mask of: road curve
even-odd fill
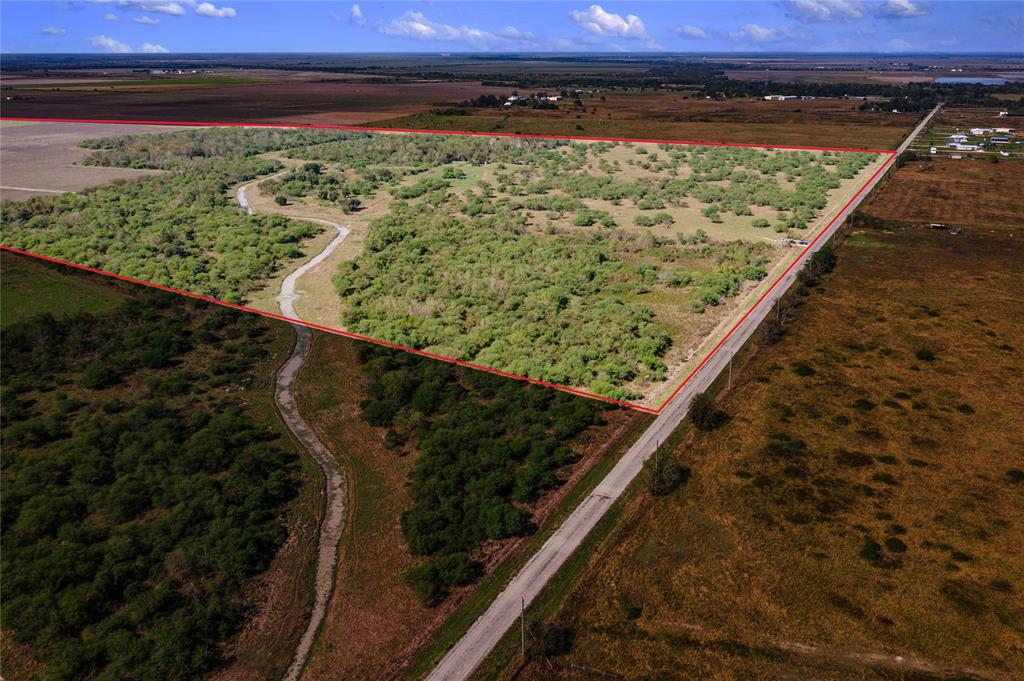
[[[427,681],[465,681],[486,657],[519,616],[521,603],[529,605],[641,470],[644,462],[671,434],[684,418],[693,397],[709,387],[753,333],[794,281],[799,270],[821,246],[825,244],[893,166],[896,157],[910,145],[940,108],[940,103],[916,128],[880,170],[798,258],[789,270],[753,308],[612,469],[512,579],[487,609],[426,677]]]
[[[338,547],[345,524],[347,512],[347,480],[344,472],[330,452],[301,416],[294,395],[294,383],[311,350],[312,331],[302,324],[292,324],[296,334],[296,342],[291,355],[276,375],[275,400],[278,410],[290,431],[323,471],[326,483],[325,513],[320,526],[314,587],[315,598],[309,622],[296,648],[291,664],[283,677],[284,681],[296,681],[300,678],[318,629],[326,613],[332,592],[338,556]],[[288,275],[283,281],[277,301],[283,316],[298,319],[294,306],[297,282],[305,273],[325,260],[343,241],[349,233],[348,229],[334,222],[313,218],[298,218],[335,228],[339,232],[325,249]],[[236,197],[241,208],[248,214],[254,214],[246,195],[246,190],[253,182],[238,188]],[[276,177],[288,171],[283,171],[269,177]]]

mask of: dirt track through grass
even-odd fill
[[[293,324],[296,334],[296,342],[292,353],[276,376],[275,401],[283,419],[295,437],[322,469],[326,482],[326,503],[318,538],[319,545],[314,588],[314,602],[308,625],[296,649],[294,658],[284,677],[285,681],[297,681],[300,677],[322,621],[326,613],[333,590],[339,543],[346,524],[348,490],[345,472],[331,453],[302,417],[297,406],[294,390],[295,380],[310,355],[312,342],[312,330],[300,324]],[[283,280],[278,301],[281,313],[287,317],[296,318],[294,303],[297,297],[296,286],[299,279],[328,256],[348,236],[348,230],[338,224],[318,219],[311,220],[333,227],[339,232],[323,251],[298,268]],[[237,189],[237,198],[240,206],[249,214],[252,210],[246,198],[247,185]]]

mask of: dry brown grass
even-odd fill
[[[819,100],[796,102],[767,102],[755,99],[707,100],[676,92],[611,92],[583,96],[584,108],[577,110],[566,104],[555,111],[520,109],[466,109],[469,115],[417,114],[375,124],[387,127],[623,138],[869,149],[895,148],[918,119],[914,114],[890,114],[858,111],[859,101]]]
[[[375,84],[355,82],[319,82],[299,80],[272,72],[259,75],[275,78],[261,83],[219,85],[214,88],[206,84],[156,88],[146,91],[103,90],[94,92],[68,89],[58,91],[34,90],[29,97],[4,103],[4,116],[17,117],[183,121],[316,123],[323,124],[358,124],[430,110],[434,106],[455,103],[484,94],[504,94],[510,89],[487,87],[471,82],[437,82],[390,84]]]
[[[400,578],[404,569],[418,562],[409,552],[400,527],[400,515],[411,503],[406,487],[416,454],[404,456],[383,446],[384,429],[369,427],[362,418],[359,403],[366,396],[354,341],[317,332],[312,355],[298,382],[298,399],[302,413],[346,469],[350,487],[350,515],[348,529],[343,540],[331,603],[303,677],[310,680],[394,678],[462,601],[470,596],[475,586],[460,589],[438,608],[423,607]],[[567,473],[567,483],[538,500],[533,519],[539,526],[588,471],[616,448],[642,414],[628,410],[609,410],[606,424],[583,433],[572,445],[582,456]],[[490,542],[483,558],[488,573],[514,553],[522,540]]]
[[[141,91],[109,90],[95,92],[69,89],[33,91],[31,97],[5,103],[4,116],[70,118],[372,125],[400,128],[512,132],[720,142],[863,148],[895,148],[916,121],[917,115],[857,111],[860,100],[816,100],[797,102],[766,102],[760,99],[706,100],[681,91],[609,92],[584,95],[581,111],[565,103],[557,111],[492,109],[466,109],[471,115],[436,115],[432,113],[484,94],[506,95],[516,88],[484,86],[477,82],[430,82],[378,84],[335,78],[319,83],[310,76],[261,71],[256,75],[268,81],[245,84],[174,86]],[[519,88],[520,94],[530,94],[530,88]]]
[[[980,227],[1011,227],[1024,228],[1024,163],[1017,161],[1004,161],[994,164],[986,160],[965,160],[937,159],[909,163],[894,173],[886,190],[875,197],[865,210],[868,214],[882,219],[921,222],[941,222]]]
[[[843,246],[838,269],[804,303],[780,344],[760,348],[738,374],[737,387],[721,401],[732,420],[718,431],[689,438],[676,453],[694,472],[688,487],[657,501],[643,494],[632,500],[619,526],[599,549],[556,618],[575,628],[574,651],[554,668],[533,664],[516,678],[597,678],[569,668],[568,662],[618,674],[622,678],[935,678],[950,675],[1010,679],[1024,666],[1024,502],[1024,421],[1024,373],[1021,360],[1024,311],[1019,275],[1024,249],[1021,236],[1005,228],[959,236],[924,229],[857,233]],[[878,199],[884,203],[901,185],[893,182]]]

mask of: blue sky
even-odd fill
[[[1024,52],[1024,2],[948,0],[780,0],[664,2],[462,1],[391,2],[338,2],[153,0],[11,1],[0,1],[0,49],[4,52],[176,53],[191,52],[609,52],[613,51],[718,52]]]

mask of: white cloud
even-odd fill
[[[179,2],[156,0],[117,0],[117,6],[128,11],[136,11],[162,14],[172,16],[183,16],[187,13],[185,9]]]
[[[910,50],[912,47],[911,43],[901,38],[892,38],[886,44],[887,50],[894,52],[904,52]]]
[[[421,12],[408,11],[399,17],[376,27],[377,32],[390,36],[429,41],[446,41],[465,42],[476,47],[509,47],[526,43],[532,41],[532,35],[518,30],[514,27],[507,27],[498,33],[465,26],[458,27],[429,21]]]
[[[802,22],[815,23],[849,22],[861,19],[864,15],[861,3],[857,0],[787,0],[783,3],[789,15]]]
[[[695,26],[689,25],[674,27],[673,32],[681,37],[688,38],[706,39],[710,37],[708,33],[705,30]]]
[[[588,31],[600,36],[639,39],[645,39],[649,37],[644,23],[638,16],[630,14],[624,18],[618,14],[608,12],[599,5],[595,4],[584,10],[573,10],[570,14],[571,19],[578,25]]]
[[[361,26],[365,24],[365,18],[359,4],[353,4],[351,7],[350,14],[352,21]]]
[[[786,27],[771,28],[752,23],[747,23],[738,31],[729,33],[735,41],[750,43],[777,43],[796,40],[798,37],[792,30]]]
[[[143,16],[134,18],[131,20],[135,23],[145,25],[156,25],[160,23],[160,20],[144,15]]]
[[[915,4],[912,0],[887,0],[875,9],[875,13],[880,16],[888,18],[904,18],[928,15],[931,11],[919,4]]]
[[[62,36],[66,34],[66,29],[61,27],[47,26],[42,26],[39,30],[43,35],[52,36]]]
[[[152,44],[147,42],[142,45],[140,49],[141,52],[146,53],[154,54],[159,53],[167,53],[170,51],[163,46],[158,44]]]
[[[1016,33],[1021,33],[1024,26],[1024,19],[1020,16],[1013,16],[1009,18],[1008,23],[1011,32]]]
[[[103,16],[104,20],[108,21],[115,22],[119,19],[117,15],[112,13],[108,13]]]
[[[217,8],[211,2],[202,2],[196,6],[195,13],[200,16],[216,18],[235,18],[237,14],[234,8],[226,7]]]
[[[501,36],[516,41],[533,41],[535,38],[534,34],[530,32],[525,32],[513,26],[506,26],[497,33]]]
[[[129,53],[133,51],[131,47],[126,44],[104,35],[99,35],[88,39],[89,44],[94,48],[103,52],[116,53]]]

